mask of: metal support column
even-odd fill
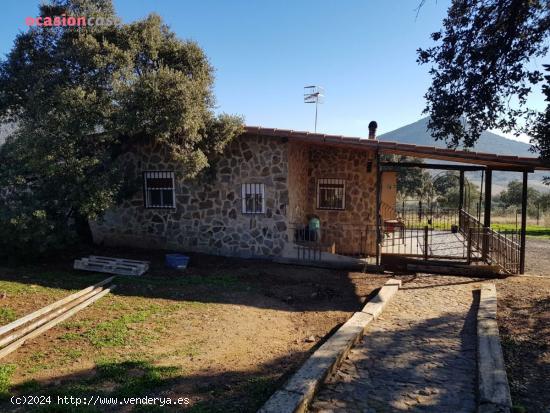
[[[526,238],[526,225],[527,215],[528,181],[528,172],[524,170],[523,175],[522,198],[521,226],[520,239],[520,274],[524,274],[525,270],[525,260]]]
[[[381,246],[382,236],[381,225],[382,225],[380,212],[381,204],[381,190],[382,168],[380,162],[380,155],[378,149],[376,152],[376,173],[377,177],[376,182],[376,265],[380,265],[381,251]]]
[[[464,209],[464,171],[460,170],[459,181],[459,203],[458,207],[459,219],[458,218],[459,224],[459,228],[461,229],[463,228],[462,217],[461,211]]]
[[[482,250],[482,256],[484,260],[488,257],[489,249],[489,231],[491,224],[491,215],[492,181],[492,171],[489,167],[485,172],[485,190],[484,213],[484,228]]]

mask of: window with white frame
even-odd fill
[[[252,214],[257,213],[265,213],[265,184],[246,183],[241,185],[242,209],[242,213],[248,213]]]
[[[345,209],[345,180],[339,179],[323,178],[325,179],[318,179],[317,184],[317,209],[326,209],[341,210]]]
[[[146,171],[144,174],[144,201],[146,208],[175,208],[175,195],[174,172],[166,171]]]

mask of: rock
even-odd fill
[[[314,337],[313,335],[308,337],[303,341],[308,342],[313,342],[317,341],[315,339],[315,335]]]

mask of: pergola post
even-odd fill
[[[465,171],[461,170],[459,176],[459,197],[458,214],[459,228],[462,229],[463,227],[462,219],[462,215],[461,211],[463,210],[464,206],[464,172]]]
[[[376,237],[376,265],[380,265],[381,258],[380,253],[380,244],[382,239],[382,235],[381,226],[382,225],[380,212],[381,204],[381,186],[382,172],[382,168],[380,160],[380,154],[378,150],[376,152],[376,173],[377,177],[376,182]]]
[[[483,259],[487,258],[489,250],[489,239],[488,237],[491,224],[491,212],[492,190],[492,169],[487,168],[485,172],[485,190],[484,213],[484,228],[482,250],[482,255]]]
[[[527,209],[528,187],[528,172],[524,170],[523,174],[522,197],[521,223],[520,242],[520,262],[519,267],[520,274],[524,274],[525,270],[525,262],[526,240],[526,231]]]
[[[460,171],[459,180],[459,186],[460,184],[459,193],[459,210],[462,210],[464,207],[464,185],[465,181],[464,176],[464,171],[462,170]]]

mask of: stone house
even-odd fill
[[[264,257],[293,256],[295,245],[311,241],[307,228],[308,220],[313,214],[320,219],[322,241],[331,252],[359,254],[367,252],[367,239],[359,239],[357,228],[376,224],[377,165],[375,149],[359,151],[349,148],[336,148],[318,143],[299,140],[286,136],[274,136],[264,133],[261,128],[250,128],[228,145],[224,154],[209,173],[192,180],[186,180],[181,168],[169,158],[166,148],[159,145],[142,146],[125,155],[128,179],[143,179],[143,189],[117,207],[110,210],[100,219],[92,223],[93,240],[98,244],[159,248],[210,253],[222,255],[248,257]]]
[[[471,262],[472,255],[464,256],[472,228],[484,236],[482,243],[476,237],[473,244],[483,259],[513,273],[523,272],[525,263],[526,188],[528,174],[536,170],[550,170],[550,166],[539,159],[406,144],[375,140],[376,122],[371,122],[367,139],[247,126],[244,133],[228,144],[223,155],[208,172],[193,180],[185,179],[182,167],[170,159],[166,148],[159,145],[143,145],[125,154],[127,179],[140,181],[144,189],[91,224],[95,242],[108,245],[122,245],[202,252],[220,255],[292,260],[346,261],[364,264],[364,258],[375,257],[377,264],[396,255],[440,259],[442,249],[447,252],[442,257]],[[425,217],[420,214],[421,228],[407,225],[395,210],[396,171],[408,167],[459,171],[460,199],[455,211],[456,225],[450,227],[448,233],[432,225],[428,235]],[[523,173],[522,225],[520,242],[505,240],[491,229],[491,171],[514,171]],[[484,171],[485,205],[482,223],[464,209],[464,174],[468,171]],[[452,162],[444,164],[383,161],[385,153]],[[307,226],[313,216],[321,224],[313,230]],[[458,241],[458,256],[452,251]],[[449,238],[449,245],[439,245]]]

